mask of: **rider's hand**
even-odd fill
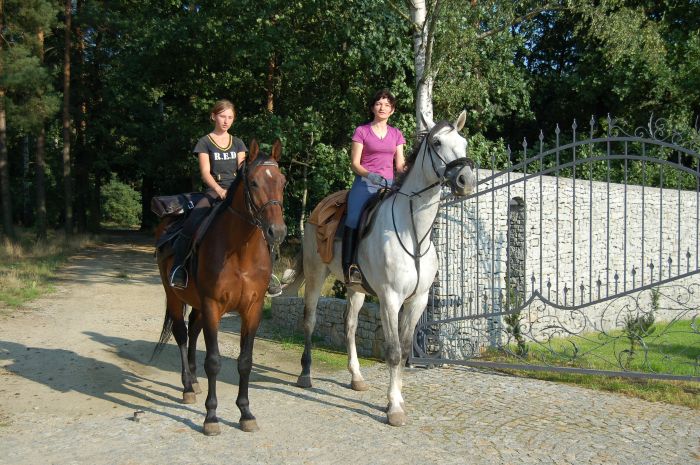
[[[227,190],[223,188],[219,187],[217,190],[217,194],[222,200],[225,199],[227,192]]]
[[[379,186],[386,184],[386,181],[384,177],[383,177],[379,174],[370,172],[366,177],[372,184]]]

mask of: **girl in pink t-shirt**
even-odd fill
[[[388,120],[395,110],[396,99],[388,90],[384,89],[377,92],[368,104],[373,117],[371,122],[357,127],[352,137],[351,160],[351,169],[356,175],[354,182],[348,195],[347,210],[343,240],[342,261],[346,283],[362,282],[362,278],[358,267],[352,264],[352,254],[357,238],[357,229],[362,209],[371,196],[377,192],[380,187],[390,187],[394,178],[394,166],[399,173],[405,171],[405,161],[403,151],[405,140],[400,130],[388,125]]]

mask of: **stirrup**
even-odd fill
[[[267,297],[276,297],[282,294],[283,290],[281,285],[281,281],[273,274],[271,274],[270,280],[266,294]]]
[[[170,281],[169,283],[171,287],[178,289],[186,289],[188,285],[188,274],[186,269],[183,266],[179,265],[172,269],[170,276]],[[174,282],[175,273],[180,270],[183,272],[185,276],[184,284],[178,282]]]
[[[347,280],[348,284],[362,284],[363,279],[362,274],[357,264],[351,264],[348,269],[348,276]]]

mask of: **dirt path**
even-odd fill
[[[383,364],[364,370],[371,389],[360,394],[349,390],[346,370],[316,370],[314,387],[304,391],[294,386],[299,368],[299,351],[265,339],[266,327],[256,341],[250,397],[261,431],[250,435],[238,429],[238,411],[234,402],[237,389],[235,358],[238,352],[237,317],[224,317],[220,339],[223,364],[219,387],[219,414],[222,424],[222,435],[212,438],[201,435],[204,414],[203,395],[192,405],[182,405],[177,351],[173,342],[156,361],[148,361],[163,324],[164,298],[148,237],[111,237],[105,243],[70,260],[61,273],[57,293],[17,311],[0,310],[0,464],[119,464],[263,463],[268,464],[397,464],[453,463],[458,464],[687,464],[700,462],[700,421],[696,411],[567,386],[459,368],[408,371],[404,378],[404,393],[409,411],[409,425],[394,429],[385,422],[387,375]],[[134,411],[144,411],[138,422],[132,421]],[[206,377],[199,378],[206,389]]]

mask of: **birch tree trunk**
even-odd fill
[[[415,98],[416,124],[417,134],[426,129],[423,121],[422,114],[424,114],[432,119],[433,113],[432,97],[433,79],[426,71],[426,53],[428,45],[428,28],[426,27],[427,7],[425,0],[409,0],[410,17],[414,27],[413,40],[416,94]]]

